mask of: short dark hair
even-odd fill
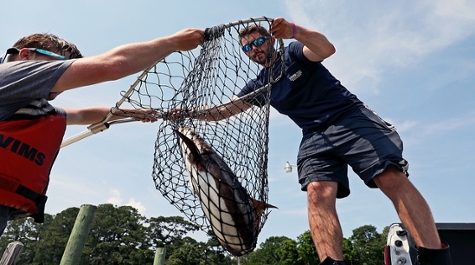
[[[271,36],[267,29],[260,25],[254,24],[252,24],[248,26],[243,28],[239,31],[239,37],[240,39],[252,33],[257,31],[258,32],[263,36]]]
[[[53,52],[57,52],[63,55],[65,51],[70,52],[69,59],[79,58],[83,57],[76,45],[61,38],[53,34],[47,33],[36,33],[21,38],[12,46],[17,49],[28,48],[38,48],[46,50]]]

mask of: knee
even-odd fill
[[[382,173],[374,178],[374,182],[378,187],[380,189],[385,193],[389,193],[398,192],[407,188],[408,185],[412,185],[405,174],[397,168],[393,166],[389,166],[389,167],[385,169]]]
[[[329,181],[319,181],[315,182],[311,182],[307,187],[307,194],[308,198],[313,200],[314,199],[321,202],[327,201],[331,201],[336,200],[336,196],[337,192],[338,184],[337,182]]]

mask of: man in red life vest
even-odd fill
[[[2,234],[9,220],[32,216],[36,222],[43,222],[44,206],[46,202],[46,192],[49,181],[49,174],[60,147],[66,126],[72,124],[90,124],[101,121],[111,110],[107,107],[95,107],[75,109],[53,107],[49,102],[64,91],[107,81],[119,79],[143,70],[174,51],[193,49],[203,42],[203,29],[184,29],[172,35],[145,42],[123,45],[99,55],[83,58],[77,47],[73,44],[52,34],[34,34],[21,38],[0,59],[0,235]],[[150,115],[153,110],[136,110],[128,116],[139,118],[146,122],[157,121]],[[121,118],[120,113],[113,113],[112,120]]]

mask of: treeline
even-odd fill
[[[294,240],[284,236],[275,236],[267,239],[252,253],[239,259],[231,256],[222,249],[213,235],[209,233],[207,242],[199,242],[188,235],[198,230],[198,226],[178,216],[146,218],[138,213],[138,210],[130,206],[122,206],[118,207],[111,204],[102,204],[97,207],[91,229],[82,254],[80,264],[89,265],[140,265],[153,264],[156,249],[160,247],[166,247],[166,265],[233,265],[237,264],[246,265],[297,265],[318,264],[319,261],[309,231],[306,231]],[[17,265],[55,265],[59,264],[77,216],[79,212],[79,208],[72,207],[67,209],[56,215],[45,214],[45,220],[43,224],[34,223],[31,218],[21,220],[11,221],[0,240],[0,255],[11,241],[20,241],[25,245]],[[370,225],[366,225],[353,230],[352,236],[344,239],[344,248],[345,258],[352,260],[354,265],[380,265],[383,261],[383,251],[386,241],[388,226],[384,229],[382,234],[378,233],[375,227]]]

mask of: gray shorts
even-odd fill
[[[402,156],[403,144],[394,126],[382,119],[370,109],[363,107],[356,111],[343,115],[324,131],[318,131],[304,135],[300,145],[297,161],[299,180],[302,190],[306,192],[308,183],[316,181],[335,181],[339,183],[338,187],[337,198],[344,198],[350,194],[348,175],[348,165],[352,167],[353,171],[363,180],[368,187],[376,188],[373,178],[380,174],[390,165],[394,165],[407,175],[408,163]]]

